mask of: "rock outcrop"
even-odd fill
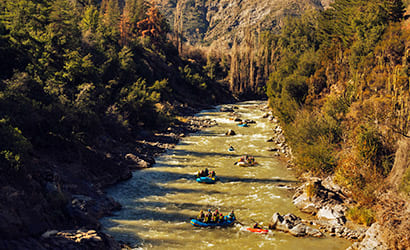
[[[276,31],[280,30],[284,20],[287,16],[298,16],[308,10],[316,9],[321,10],[327,7],[334,0],[318,0],[312,1],[302,0],[257,0],[253,1],[231,0],[216,0],[196,1],[180,0],[176,1],[166,0],[160,0],[158,4],[172,26],[175,20],[175,16],[182,16],[184,25],[183,24],[184,35],[189,43],[193,44],[202,42],[209,44],[213,42],[215,46],[222,48],[230,47],[235,39],[241,42],[244,38],[246,33],[253,30],[265,30]]]
[[[383,242],[383,240],[379,223],[373,223],[371,227],[366,231],[365,236],[361,242],[355,242],[352,246],[347,249],[349,250],[386,250],[390,248]]]
[[[284,136],[282,128],[279,126],[278,121],[270,112],[263,115],[262,118],[269,119],[274,125],[275,126],[273,130],[273,137],[272,137],[266,141],[269,142],[276,144],[275,145],[274,147],[269,147],[268,146],[267,151],[275,152],[274,156],[278,156],[282,155],[290,159],[290,163],[292,159],[293,158],[291,148],[287,145],[285,136]]]
[[[317,215],[319,219],[325,219],[333,221],[336,225],[343,225],[346,220],[344,216],[344,212],[348,209],[343,203],[343,199],[346,196],[338,189],[331,189],[322,185],[322,180],[318,178],[312,178],[307,182],[305,183],[297,189],[293,197],[293,202],[301,211],[315,215]],[[326,182],[330,182],[329,180]]]
[[[298,237],[305,236],[321,237],[324,235],[319,230],[311,227],[303,223],[301,218],[300,218],[293,214],[287,214],[283,216],[282,216],[278,213],[274,213],[272,217],[271,222],[269,225],[269,229],[274,229],[282,231],[289,233],[294,236]]]

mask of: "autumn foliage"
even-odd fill
[[[275,55],[271,73],[267,86],[270,105],[283,124],[292,147],[295,158],[301,170],[324,176],[334,174],[339,183],[350,189],[353,198],[362,205],[369,207],[375,202],[377,192],[390,172],[393,165],[397,141],[407,135],[410,129],[409,116],[410,106],[409,77],[409,32],[403,18],[404,6],[403,1],[351,1],[341,0],[335,2],[330,8],[322,12],[306,14],[299,18],[289,19],[279,35],[272,35],[273,44],[270,48]]]

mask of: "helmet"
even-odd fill
[[[208,212],[211,212],[211,209],[208,209]]]

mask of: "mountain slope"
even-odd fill
[[[260,30],[265,30],[278,31],[283,23],[283,20],[288,16],[298,16],[307,11],[313,9],[322,9],[328,7],[331,0],[305,0],[301,1],[291,0],[256,0],[252,1],[234,0],[160,0],[159,5],[165,15],[175,30],[183,30],[183,35],[189,43],[193,44],[198,43],[203,43],[208,45],[213,43],[227,45],[231,46],[235,37],[239,43],[241,42],[247,31]]]

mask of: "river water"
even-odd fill
[[[282,214],[293,213],[303,218],[309,218],[293,205],[291,200],[292,192],[282,186],[296,183],[296,179],[291,171],[270,152],[266,150],[269,146],[267,140],[273,136],[272,129],[274,125],[266,119],[262,119],[266,102],[253,102],[235,103],[236,111],[243,119],[252,119],[257,122],[247,127],[238,127],[230,118],[230,113],[217,112],[217,109],[202,111],[198,116],[215,120],[219,125],[185,137],[174,149],[168,150],[165,154],[156,159],[157,163],[151,168],[134,172],[132,178],[108,189],[107,193],[122,204],[123,208],[112,216],[103,218],[102,223],[107,233],[137,249],[299,249],[346,249],[351,243],[346,240],[327,236],[323,238],[297,238],[279,231],[271,231],[265,235],[249,232],[244,229],[255,221],[262,222],[266,227],[274,211]],[[227,228],[197,228],[191,225],[189,218],[195,217],[202,208],[205,212],[208,208],[217,209],[227,215],[233,208],[238,219],[243,225],[238,224]],[[205,167],[216,172],[221,180],[215,184],[201,184],[196,182],[192,175]],[[243,154],[253,155],[260,165],[252,167],[239,167],[233,164]],[[238,135],[228,137],[223,134],[229,129],[233,129]],[[232,153],[227,150],[230,144],[236,149]]]

